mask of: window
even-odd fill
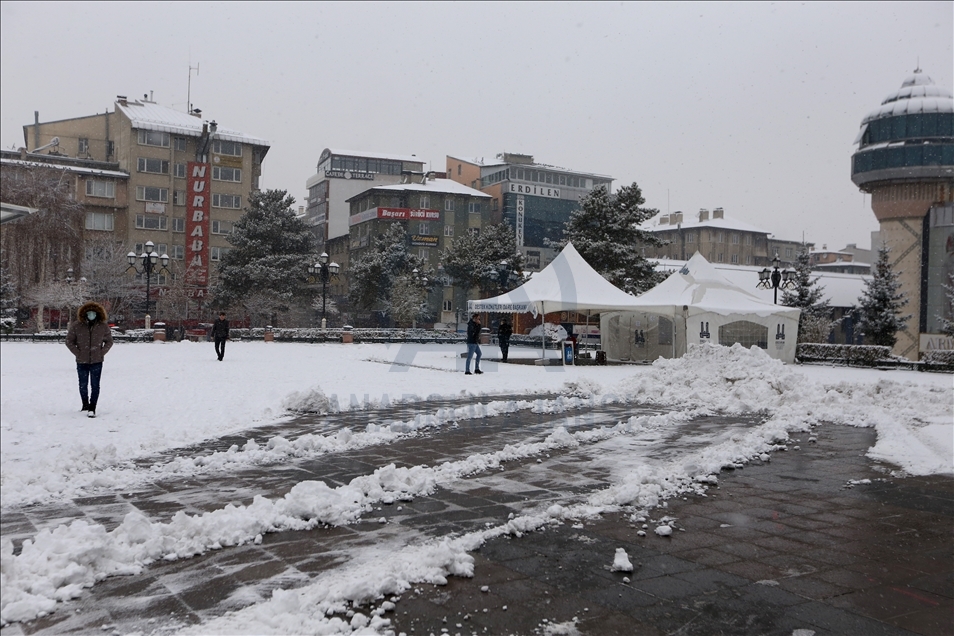
[[[719,327],[719,344],[725,346],[730,346],[737,343],[748,349],[752,346],[758,346],[763,349],[767,349],[768,333],[768,327],[751,322],[742,320],[744,321],[735,321]]]
[[[212,194],[212,207],[237,209],[241,208],[241,195]]]
[[[673,345],[673,321],[661,316],[660,315],[658,325],[658,345]]]
[[[144,158],[140,157],[138,160],[138,171],[140,172],[162,174],[168,174],[169,170],[169,162],[164,160],[158,159]]]
[[[78,155],[88,154],[89,150],[89,142],[88,138],[78,138]]]
[[[419,207],[425,209],[429,207],[429,197],[426,195],[421,195],[419,199]]]
[[[429,248],[420,248],[419,251],[418,256],[423,260],[428,260],[429,258]]]
[[[717,242],[719,243],[723,243],[724,241],[724,232],[720,231],[717,234]]]
[[[454,211],[455,207],[454,199],[449,197],[445,199],[444,204],[444,209],[447,211]]]
[[[462,169],[462,164],[458,164],[457,168],[457,172],[458,176],[461,175]]]
[[[740,243],[740,238],[738,234],[733,233],[731,236],[731,243],[737,245]]]
[[[468,202],[468,213],[477,213],[479,214],[482,210],[482,206],[480,202]]]
[[[182,163],[175,163],[174,166],[174,176],[177,178],[187,178],[186,169],[186,164]]]
[[[785,254],[786,258],[791,259],[793,256],[793,248],[789,247],[785,249]]]
[[[453,302],[450,300],[444,300],[442,304],[442,310],[448,312],[453,310]]]
[[[178,191],[174,191],[174,198],[173,203],[178,206],[182,206],[186,205],[186,192],[177,190]]]
[[[184,152],[187,150],[186,144],[186,139],[182,137],[175,137],[174,140],[175,148],[174,146],[175,151]]]
[[[211,234],[227,234],[231,233],[232,229],[232,223],[227,221],[213,220],[211,222]]]
[[[752,245],[752,237],[750,234],[746,234],[744,238],[744,244],[747,245]]]
[[[495,197],[492,201],[492,210],[494,211],[498,211],[499,207],[499,200]]]
[[[419,223],[419,229],[418,233],[424,235],[428,235],[429,233],[429,223],[425,221]]]
[[[738,264],[739,260],[738,256],[737,254],[733,254],[730,256],[731,262],[731,263],[736,264]]]
[[[470,227],[472,228],[468,228],[468,234],[474,236],[478,235],[480,231],[480,228],[474,227]]]
[[[724,254],[720,252],[717,256],[717,262],[721,263],[724,262]]]
[[[167,217],[163,215],[145,214],[136,214],[136,228],[138,229],[167,230]],[[161,251],[157,250],[161,255]]]
[[[687,233],[686,236],[686,243],[689,244],[693,244],[695,241],[695,237],[694,233]]]
[[[167,244],[157,244],[154,248],[154,253],[161,255],[167,253]],[[144,243],[135,243],[135,252],[141,255],[144,251]]]
[[[112,213],[94,212],[87,212],[86,217],[86,224],[85,226],[87,230],[114,231],[114,216]]]
[[[137,186],[136,191],[136,198],[140,201],[147,201],[168,202],[168,188]]]
[[[86,196],[106,198],[115,198],[115,183],[110,181],[94,180],[86,180]]]
[[[220,247],[211,246],[210,249],[210,261],[220,261],[222,255],[223,249]]]
[[[214,166],[212,169],[212,179],[215,180],[220,181],[241,182],[242,178],[241,169]]]
[[[443,233],[445,237],[453,237],[454,235],[454,226],[449,224],[444,226],[444,233]]]
[[[213,141],[212,151],[216,154],[234,156],[238,157],[242,156],[242,146],[240,143],[220,140]]]
[[[173,217],[172,220],[172,232],[185,232],[186,219],[184,218]]]
[[[752,255],[746,255],[745,260],[745,264],[748,265],[752,265],[753,261],[753,259]]]
[[[170,258],[176,260],[184,260],[185,256],[185,245],[172,245],[172,249],[169,253]]]
[[[141,128],[138,132],[138,143],[141,145],[164,147],[168,148],[170,144],[171,135],[165,132],[142,130]]]

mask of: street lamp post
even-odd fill
[[[130,264],[126,271],[132,270],[139,274],[144,274],[146,278],[146,300],[144,321],[144,325],[146,329],[150,328],[150,307],[151,277],[154,272],[158,274],[159,272],[164,271],[169,272],[166,268],[170,259],[167,253],[160,256],[155,250],[153,241],[149,241],[145,244],[143,253],[137,257],[134,251],[130,251],[127,255],[127,262]],[[141,268],[136,265],[138,259],[142,264]],[[156,267],[161,264],[161,267]]]
[[[788,290],[796,288],[796,274],[795,270],[789,269],[780,270],[779,266],[780,260],[776,252],[773,262],[773,270],[765,268],[759,272],[759,281],[756,288],[763,289],[774,289],[774,303],[777,304],[778,289]]]
[[[327,286],[332,277],[336,277],[340,270],[340,266],[334,262],[329,262],[329,255],[323,251],[319,257],[318,262],[308,266],[308,273],[312,276],[317,276],[320,280],[322,284],[322,307],[321,328],[326,329],[326,314]]]

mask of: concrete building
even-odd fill
[[[247,205],[251,193],[258,190],[263,160],[269,149],[269,142],[203,119],[201,111],[183,112],[162,106],[148,97],[134,101],[119,95],[112,112],[42,123],[37,112],[34,124],[24,126],[25,156],[38,160],[31,151],[57,141],[56,149],[76,162],[97,161],[125,178],[126,190],[114,189],[103,175],[85,177],[82,191],[90,202],[95,200],[103,211],[90,210],[87,217],[87,230],[107,232],[139,255],[147,241],[153,241],[159,254],[167,252],[200,302],[210,285],[210,270],[229,248],[226,238]]]
[[[659,247],[649,246],[645,248],[645,257],[650,258],[686,261],[698,251],[711,263],[718,264],[748,265],[761,267],[770,266],[777,253],[782,267],[793,267],[799,250],[803,248],[802,242],[778,239],[765,230],[727,216],[722,208],[716,208],[711,211],[701,208],[697,214],[687,215],[679,211],[668,214],[658,215],[643,225],[643,229],[652,232],[665,242]],[[809,248],[813,245],[806,243]]]
[[[533,156],[510,153],[500,153],[493,162],[485,163],[481,160],[467,160],[447,155],[446,166],[448,178],[490,195],[490,221],[496,223],[506,223],[514,229],[516,236],[516,248],[523,253],[528,270],[542,270],[558,253],[547,245],[547,240],[558,241],[563,238],[563,229],[572,212],[578,209],[580,198],[595,187],[602,186],[611,191],[613,177],[571,170],[535,162]]]
[[[413,155],[401,155],[325,148],[320,155],[315,174],[306,181],[307,194],[306,220],[321,243],[348,236],[350,209],[348,200],[370,188],[378,186],[401,184],[403,174],[422,175],[424,163]]]
[[[490,223],[490,195],[448,179],[423,176],[418,180],[407,179],[407,183],[373,187],[347,200],[351,210],[349,221],[349,260],[354,261],[371,245],[375,237],[384,233],[392,223],[405,224],[412,250],[432,267],[442,282],[428,297],[428,307],[437,324],[457,324],[466,314],[467,289],[452,286],[448,278],[442,274],[440,256],[442,251],[452,246],[454,239],[469,232],[479,232]],[[340,282],[347,291],[346,281]]]
[[[917,69],[898,90],[888,95],[880,106],[865,116],[855,142],[859,147],[852,157],[851,179],[861,190],[871,195],[871,207],[880,224],[880,239],[890,248],[893,268],[900,275],[901,289],[910,302],[904,310],[914,315],[898,335],[894,353],[916,360],[922,352],[940,348],[952,348],[952,340],[940,334],[939,316],[951,317],[944,287],[954,273],[954,99],[950,90],[936,86],[930,78]]]
[[[835,273],[860,274],[870,274],[871,266],[868,262],[856,261],[854,252],[850,248],[858,249],[854,244],[849,244],[845,250],[829,250],[825,244],[820,250],[812,250],[809,256],[812,269],[818,271],[825,271]]]

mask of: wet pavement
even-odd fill
[[[706,497],[677,498],[650,512],[646,538],[627,512],[578,523],[567,523],[520,536],[491,540],[473,553],[476,565],[473,579],[451,578],[446,586],[418,585],[404,594],[389,617],[398,634],[552,634],[571,620],[580,634],[791,634],[798,629],[824,634],[950,634],[954,615],[954,481],[953,477],[898,478],[863,454],[875,442],[874,430],[822,425],[816,428],[817,443],[800,443],[800,449],[773,453],[771,462],[723,472]],[[306,586],[315,575],[350,561],[363,550],[414,543],[424,538],[472,532],[551,502],[574,503],[607,486],[622,463],[621,452],[633,462],[656,461],[710,444],[759,423],[758,418],[708,417],[665,431],[532,457],[454,482],[429,496],[379,507],[355,524],[265,535],[261,544],[227,548],[190,559],[148,566],[140,575],[107,579],[42,619],[3,628],[1,634],[64,633],[170,633],[269,597],[273,589]],[[431,466],[525,442],[542,440],[557,424],[574,431],[615,423],[632,415],[659,413],[658,409],[616,405],[555,415],[526,412],[462,421],[378,446],[150,485],[137,490],[3,512],[1,531],[18,545],[41,529],[82,517],[114,528],[134,508],[159,522],[182,510],[195,515],[233,503],[249,504],[253,496],[280,497],[299,481],[320,479],[335,487],[387,464]],[[363,428],[367,423],[409,419],[455,403],[430,402],[382,411],[302,417],[279,426],[250,431],[178,453],[205,454],[249,439]],[[632,573],[610,572],[614,552],[625,547],[635,569]],[[665,515],[676,518],[674,534],[664,538],[652,534],[653,522]]]

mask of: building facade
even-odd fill
[[[904,311],[914,314],[898,337],[894,353],[916,361],[925,350],[952,347],[951,339],[940,335],[940,316],[951,318],[944,287],[954,273],[954,99],[950,90],[936,86],[930,77],[917,70],[864,119],[855,141],[859,149],[852,155],[851,179],[863,191],[870,194],[872,209],[880,224],[880,240],[891,249],[892,266],[899,275],[901,287],[909,302]]]
[[[306,181],[307,190],[306,221],[313,230],[320,244],[349,235],[350,206],[348,200],[370,188],[378,186],[401,184],[403,174],[423,174],[423,162],[413,155],[401,155],[325,148],[320,155],[315,174]]]
[[[446,156],[447,178],[490,195],[490,220],[495,223],[508,223],[516,234],[516,247],[524,256],[526,266],[529,270],[540,271],[558,254],[547,242],[562,240],[564,227],[573,212],[579,208],[579,200],[595,187],[602,186],[611,192],[613,177],[571,170],[535,162],[533,156],[502,152],[493,163],[485,163],[481,160],[469,160]]]
[[[374,238],[384,233],[392,223],[402,223],[406,228],[410,250],[431,266],[441,282],[428,296],[428,313],[435,318],[434,322],[446,325],[458,323],[466,314],[467,289],[453,287],[441,268],[441,253],[452,246],[455,238],[470,233],[479,232],[490,223],[490,195],[446,178],[429,179],[426,175],[416,180],[408,178],[406,183],[371,188],[349,199],[351,211],[349,222],[349,258],[352,262],[373,244]]]
[[[701,209],[695,215],[686,215],[682,212],[659,215],[644,224],[643,229],[652,232],[663,241],[663,245],[644,247],[644,255],[649,258],[686,261],[699,251],[710,262],[718,264],[746,265],[762,267],[771,266],[774,258],[777,254],[782,267],[793,267],[799,250],[809,248],[813,244],[778,239],[766,231],[739,220],[726,216],[723,208]]]
[[[192,295],[200,303],[207,293],[215,265],[230,247],[227,238],[234,222],[241,217],[252,193],[258,190],[263,160],[269,149],[268,141],[206,121],[198,109],[188,113],[167,108],[147,98],[133,100],[118,96],[113,112],[42,123],[37,113],[34,124],[24,126],[25,156],[36,159],[35,149],[49,147],[57,139],[57,152],[79,161],[95,161],[125,176],[125,189],[116,189],[104,175],[83,177],[84,185],[76,191],[90,203],[86,226],[87,232],[99,232],[140,255],[146,242],[151,240],[160,254],[167,253],[173,264],[172,275],[183,275]],[[166,281],[158,274],[153,281],[160,286]]]

